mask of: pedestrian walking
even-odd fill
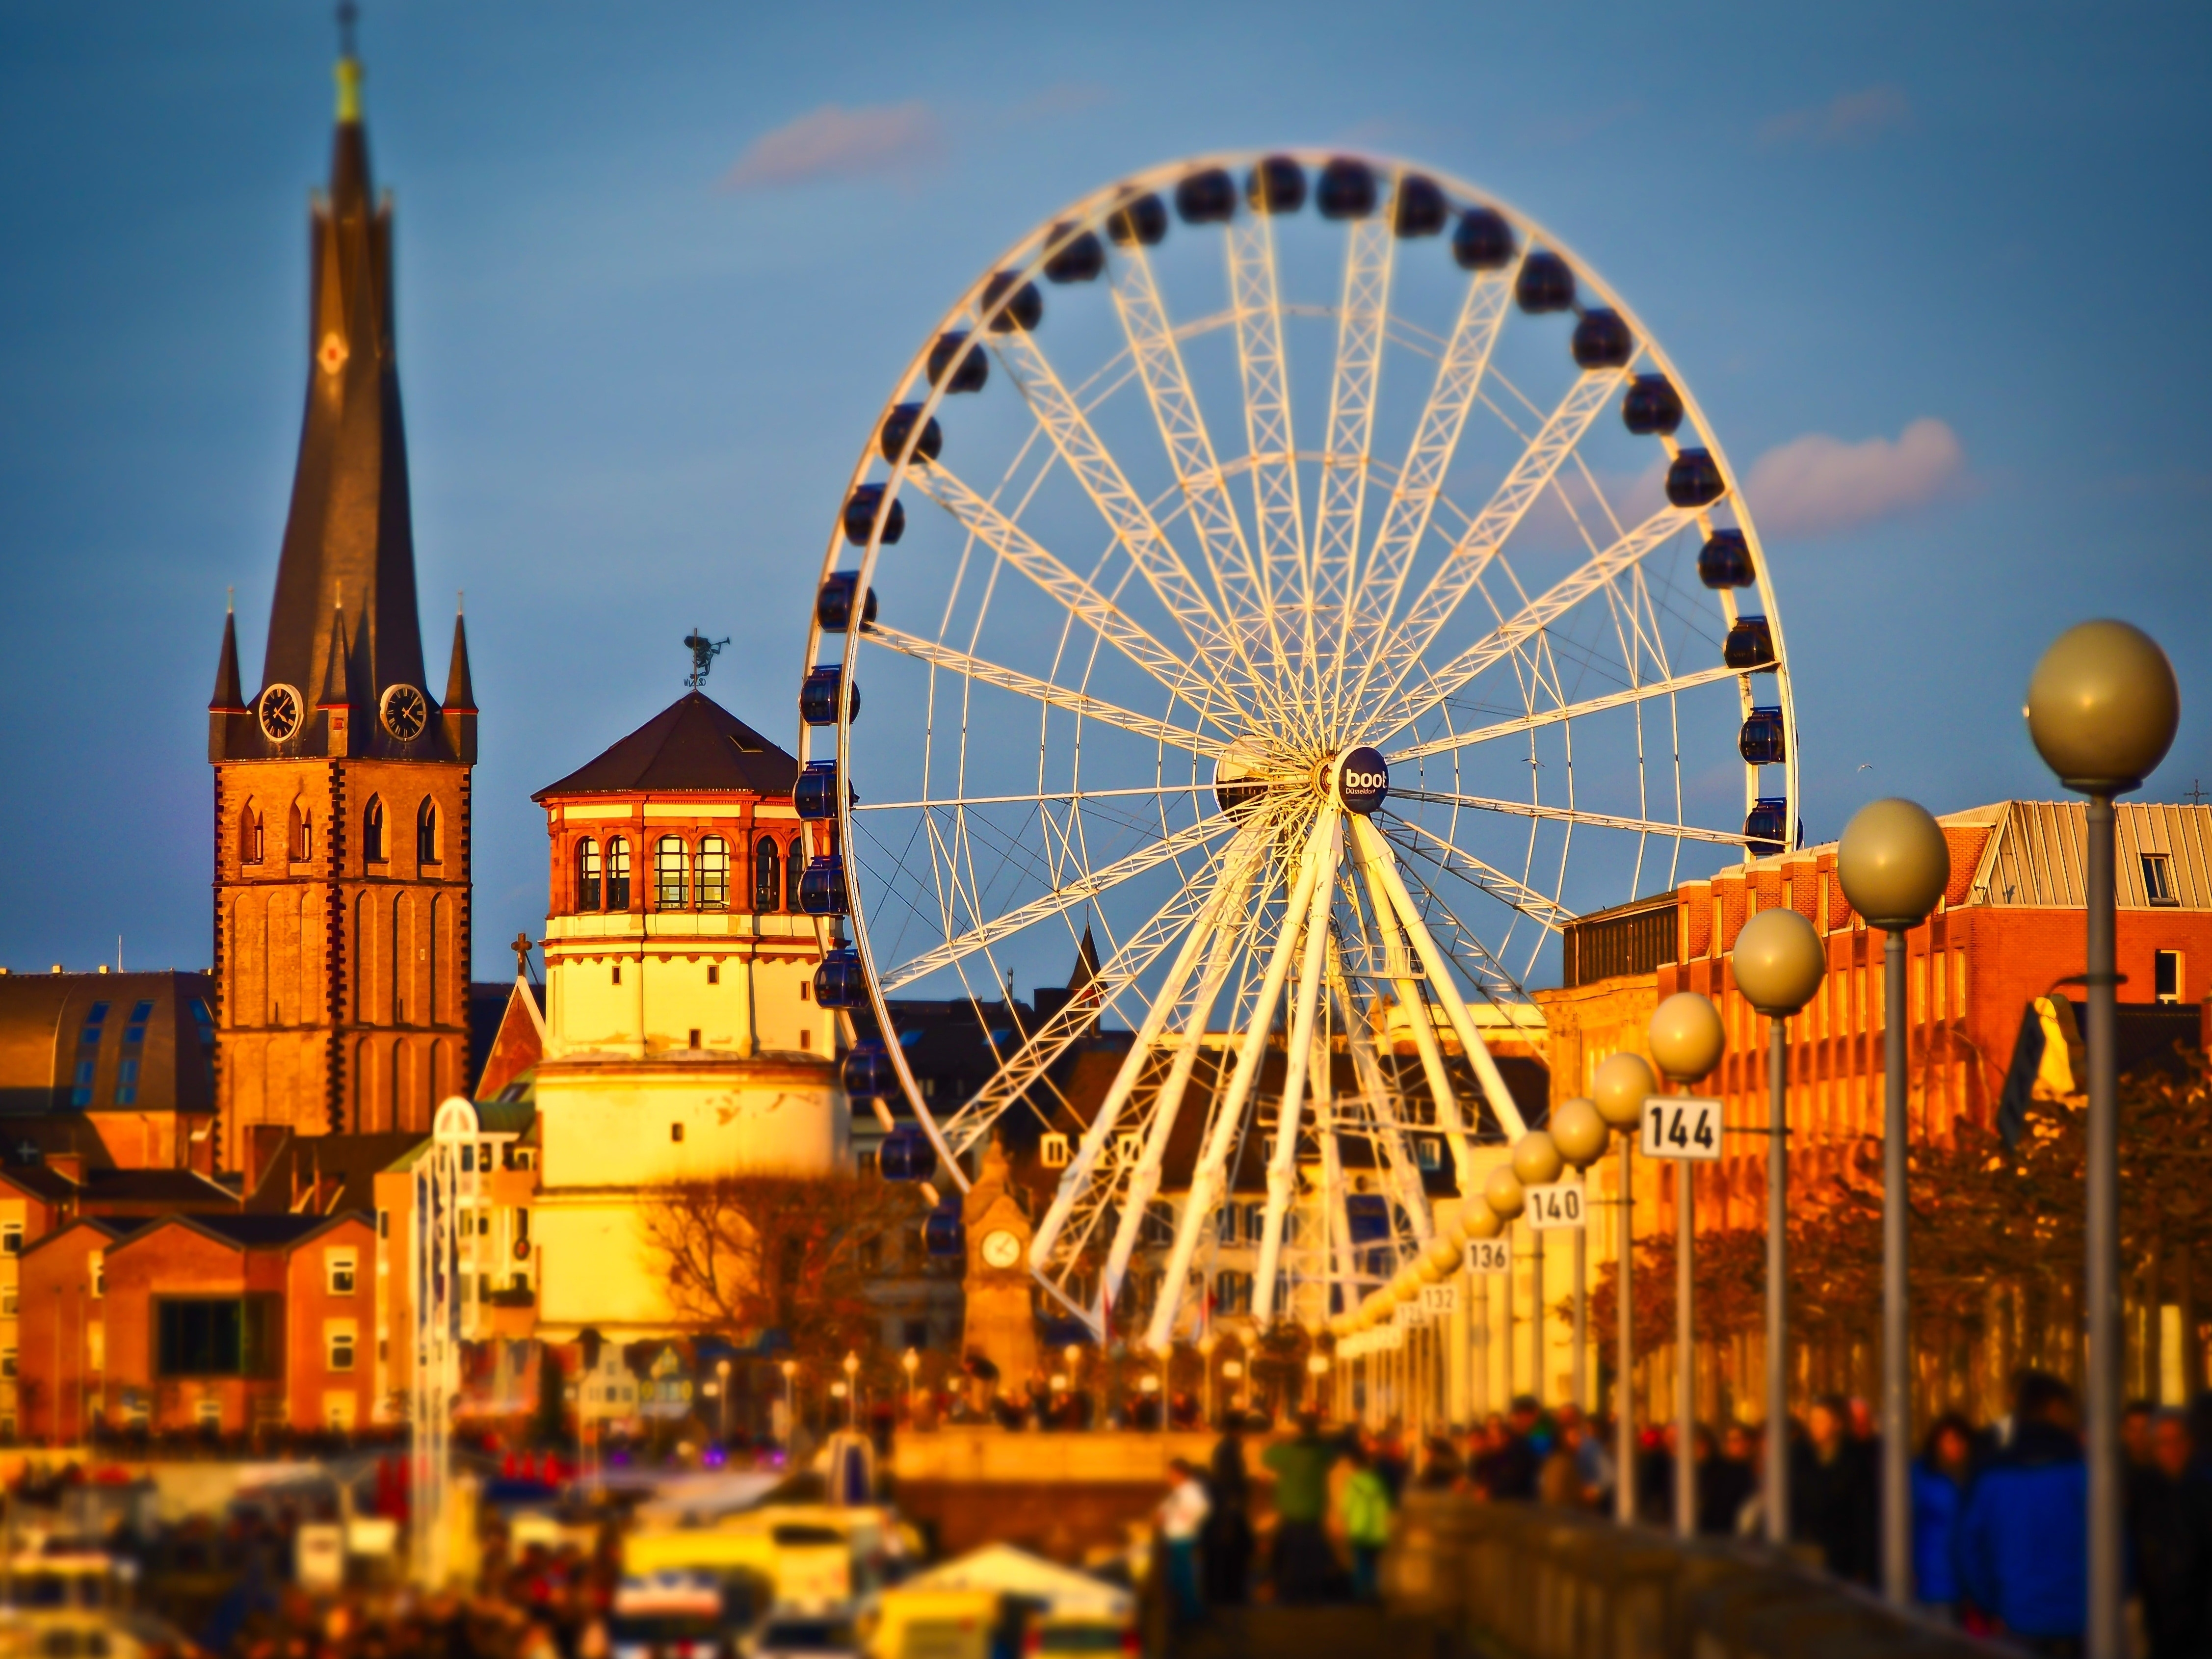
[[[2212,1485],[2194,1465],[2197,1449],[2188,1420],[2179,1410],[2156,1413],[2146,1431],[2146,1463],[2130,1475],[2127,1533],[2141,1595],[2148,1659],[2203,1659],[2212,1653]]]
[[[1389,1486],[1366,1450],[1355,1445],[1347,1455],[1352,1471],[1342,1491],[1340,1521],[1352,1556],[1353,1599],[1364,1603],[1380,1601],[1379,1567],[1382,1553],[1389,1540],[1392,1500]]]
[[[1298,1434],[1267,1449],[1261,1461],[1276,1475],[1275,1502],[1277,1518],[1272,1565],[1277,1601],[1283,1604],[1312,1603],[1326,1596],[1337,1566],[1326,1534],[1330,1470],[1344,1449],[1341,1444],[1320,1434],[1317,1419],[1309,1411],[1297,1415]]]
[[[1791,1536],[1819,1547],[1828,1572],[1864,1584],[1874,1581],[1877,1518],[1872,1462],[1852,1435],[1850,1404],[1840,1396],[1829,1396],[1814,1404],[1809,1415],[1808,1440],[1796,1454],[1791,1480]]]
[[[1170,1463],[1170,1489],[1156,1511],[1156,1521],[1165,1548],[1168,1585],[1176,1620],[1188,1625],[1204,1616],[1199,1577],[1199,1552],[1201,1532],[1211,1509],[1211,1502],[1193,1464],[1178,1457]]]
[[[2018,1381],[2011,1443],[1975,1480],[1960,1521],[1957,1562],[1962,1594],[2015,1642],[2031,1650],[2068,1659],[2079,1652],[2087,1622],[2087,1471],[2076,1425],[2075,1396],[2065,1382],[2046,1372],[2027,1371]]]
[[[1233,1425],[1218,1440],[1211,1458],[1209,1478],[1212,1508],[1206,1524],[1203,1542],[1205,1595],[1209,1605],[1243,1605],[1248,1598],[1254,1536],[1249,1515],[1249,1481],[1243,1439]]]
[[[1921,1455],[1911,1468],[1913,1553],[1916,1599],[1925,1607],[1942,1617],[1954,1616],[1960,1596],[1956,1560],[1960,1522],[1974,1459],[1972,1426],[1957,1413],[1940,1416],[1929,1432]]]

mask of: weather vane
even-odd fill
[[[683,642],[692,653],[692,667],[685,683],[688,688],[696,690],[708,678],[714,657],[729,643],[729,640],[712,641],[704,636],[703,631],[696,628]]]

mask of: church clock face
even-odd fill
[[[1021,1243],[1016,1233],[1000,1228],[987,1234],[981,1243],[981,1252],[983,1261],[994,1269],[1009,1269],[1016,1265],[1021,1255]]]
[[[280,684],[266,687],[258,702],[258,719],[262,730],[270,742],[282,744],[298,733],[301,722],[302,704],[299,691],[287,684]]]
[[[420,735],[427,724],[428,708],[423,692],[410,685],[401,684],[387,688],[381,701],[380,719],[386,731],[397,740],[410,741]]]

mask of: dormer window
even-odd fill
[[[598,911],[601,908],[602,874],[600,850],[595,839],[586,836],[577,846],[578,909],[587,912]]]
[[[2143,854],[2140,859],[2147,901],[2150,905],[2164,907],[2178,906],[2180,902],[2172,884],[2170,854]]]

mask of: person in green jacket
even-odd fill
[[[1297,1437],[1267,1448],[1262,1464],[1277,1476],[1273,1500],[1278,1518],[1273,1553],[1273,1567],[1277,1601],[1286,1605],[1322,1600],[1337,1570],[1322,1523],[1327,1518],[1329,1470],[1342,1450],[1340,1443],[1321,1435],[1316,1418],[1309,1413],[1299,1414]]]
[[[1364,1448],[1354,1445],[1346,1455],[1353,1469],[1340,1494],[1341,1521],[1352,1554],[1354,1599],[1365,1603],[1379,1601],[1379,1562],[1390,1533],[1391,1504],[1389,1488]]]

